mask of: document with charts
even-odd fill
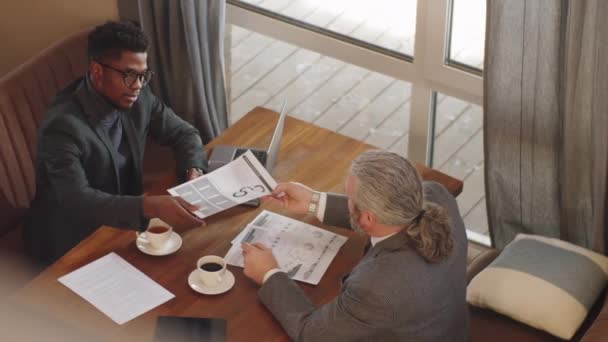
[[[317,285],[342,245],[346,242],[348,238],[300,221],[267,211],[262,211],[232,242],[232,246],[225,258],[228,264],[243,267],[243,261],[241,244],[244,242],[253,243],[259,242],[272,249],[281,269],[287,273],[292,279],[312,284]]]
[[[203,218],[245,202],[270,194],[277,184],[276,182],[252,153],[248,151],[236,159],[220,168],[208,174],[167,190],[172,196],[180,196],[189,203],[199,206],[199,210],[193,213],[199,217]]]

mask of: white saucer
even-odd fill
[[[197,275],[197,270],[193,270],[188,277],[188,283],[193,290],[197,292],[202,294],[213,295],[224,293],[233,287],[235,283],[235,278],[233,274],[228,270],[226,270],[221,283],[214,287],[209,287],[203,284],[198,274]]]
[[[163,247],[156,249],[151,246],[146,238],[146,233],[144,232],[139,234],[136,240],[136,244],[139,250],[146,254],[155,256],[159,256],[168,255],[175,252],[181,247],[182,243],[182,239],[177,233],[173,232],[168,240]]]

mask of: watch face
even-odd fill
[[[317,210],[318,203],[320,199],[320,193],[315,191],[312,194],[311,200],[308,207],[308,213],[315,214],[316,214]]]
[[[316,213],[317,209],[317,203],[310,203],[308,208],[308,212],[312,214]]]

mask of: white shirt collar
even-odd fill
[[[374,246],[378,243],[398,233],[398,232],[392,234],[380,237],[370,237],[371,242],[372,246]]]

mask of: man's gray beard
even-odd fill
[[[350,224],[352,229],[357,233],[363,235],[367,234],[366,233],[358,223],[358,220],[360,215],[354,214],[350,214]]]

